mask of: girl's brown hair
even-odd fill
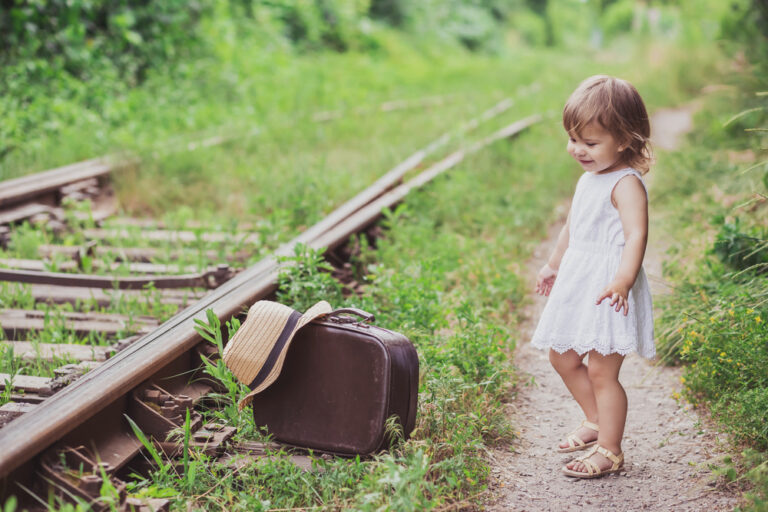
[[[650,144],[650,126],[648,114],[642,99],[634,86],[624,80],[604,75],[595,75],[584,80],[568,99],[563,111],[563,125],[568,133],[579,134],[584,127],[595,121],[612,134],[619,144],[626,147],[622,153],[624,162],[643,174],[648,172],[652,159]]]

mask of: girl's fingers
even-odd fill
[[[606,290],[601,293],[596,302],[596,305],[598,305],[604,300],[609,298],[611,299],[609,305],[614,308],[615,312],[619,312],[623,310],[624,317],[627,316],[629,307],[627,298],[617,292],[611,293],[611,290]]]

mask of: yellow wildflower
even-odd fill
[[[747,314],[751,314],[755,311],[751,308],[748,308],[746,311]]]
[[[762,321],[761,317],[758,314],[755,318],[755,322],[757,323],[761,323]]]
[[[729,313],[730,316],[734,316],[735,313],[733,309],[729,309],[728,313]]]
[[[683,383],[687,382],[686,381],[685,377],[683,376],[680,377],[680,382]]]
[[[729,357],[726,361],[729,363],[731,363],[734,361],[730,358]]]
[[[710,317],[710,322],[713,323],[717,322],[716,321],[715,317],[713,316]]]
[[[726,353],[725,352],[721,352],[720,355],[720,357],[725,357],[726,355]]]

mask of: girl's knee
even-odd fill
[[[587,370],[589,378],[595,386],[618,383],[619,372],[623,361],[623,356],[616,354],[611,354],[607,356],[603,356],[595,352],[591,352],[589,358],[589,362]]]
[[[590,380],[594,386],[598,386],[616,383],[618,382],[618,375],[614,368],[607,367],[590,361],[587,368],[588,375]]]
[[[550,349],[549,354],[549,360],[555,370],[560,374],[567,373],[576,369],[581,365],[581,358],[574,351],[568,351],[561,354],[554,350]]]

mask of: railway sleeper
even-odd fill
[[[48,362],[52,362],[55,358],[75,359],[79,361],[93,361],[102,362],[109,358],[115,350],[115,346],[100,346],[77,344],[67,344],[21,341],[0,341],[0,348],[4,345],[12,349],[14,356],[20,357],[24,360],[29,361],[36,361],[40,360]]]
[[[195,265],[188,265],[182,266],[174,264],[163,264],[138,262],[122,263],[120,262],[108,263],[98,260],[90,262],[91,269],[99,271],[109,271],[113,272],[123,268],[127,269],[131,274],[165,274],[194,273],[199,268]],[[50,268],[51,262],[43,260],[31,259],[9,258],[0,258],[0,266],[13,269],[31,271],[45,272]],[[56,264],[59,271],[73,271],[82,269],[83,265],[82,261],[74,259],[71,261],[67,261]]]
[[[31,284],[45,284],[63,286],[100,288],[105,289],[143,289],[151,285],[158,289],[171,288],[216,288],[233,277],[236,272],[226,264],[221,264],[198,273],[174,275],[148,275],[139,277],[133,276],[126,277],[38,271],[30,270],[0,269],[0,281],[7,281]]]
[[[9,402],[0,406],[0,428],[4,427],[7,424],[14,419],[34,409],[35,404],[13,401],[15,402]]]
[[[67,364],[54,370],[54,377],[45,377],[28,375],[0,373],[0,390],[12,389],[11,399],[16,402],[33,403],[39,403],[90,370],[97,367],[102,363],[91,361]]]
[[[50,489],[62,499],[68,501],[82,500],[89,504],[91,510],[98,512],[116,509],[121,512],[152,512],[168,511],[170,507],[170,499],[140,499],[128,497],[126,491],[126,484],[115,476],[116,469],[109,463],[99,461],[99,457],[86,447],[81,445],[73,447],[64,445],[55,450],[50,450],[41,457],[36,488],[32,491],[44,504],[48,501],[40,497],[48,496]],[[112,491],[118,499],[118,504],[105,503],[101,498],[101,492],[106,480],[111,484]]]
[[[83,245],[77,246],[46,244],[38,246],[38,256],[42,258],[51,258],[57,255],[62,255],[77,260],[84,256],[95,257],[107,257],[119,261],[127,261],[149,263],[159,260],[176,260],[184,258],[197,257],[200,252],[192,250],[176,249],[172,250],[147,247],[134,247],[100,246],[95,239]],[[207,250],[202,253],[209,260],[220,260],[222,256],[232,261],[244,262],[252,255],[251,251],[241,250],[233,254],[226,250],[224,254],[214,250]]]
[[[84,337],[93,332],[100,332],[108,336],[115,336],[125,332],[130,332],[146,334],[159,325],[158,320],[148,316],[135,316],[131,317],[123,315],[104,313],[59,312],[54,315],[45,311],[36,310],[5,309],[0,311],[0,326],[5,333],[6,338],[18,338],[28,333],[36,331],[42,331],[58,322],[57,316],[63,323],[63,327],[73,332],[78,336]]]
[[[119,510],[168,510],[168,504],[159,503],[138,503],[125,495],[125,484],[120,478],[122,469],[130,472],[145,470],[148,466],[148,459],[140,455],[143,445],[136,437],[126,435],[127,430],[123,424],[123,428],[93,437],[90,449],[82,445],[72,446],[59,442],[45,452],[38,467],[39,485],[35,491],[38,495],[45,496],[52,490],[63,499],[79,498],[90,503],[94,510],[105,510],[98,501],[106,477],[120,498]],[[222,457],[237,429],[214,423],[203,423],[201,414],[193,410],[195,403],[215,388],[209,384],[202,387],[198,380],[192,387],[180,387],[180,391],[189,391],[190,395],[175,393],[153,382],[144,383],[131,392],[126,415],[155,447],[171,464],[178,465],[175,461],[184,455],[184,429],[187,410],[190,415],[188,448],[215,458]],[[108,454],[108,462],[99,454]],[[137,508],[142,506],[155,508]]]
[[[260,245],[263,237],[259,233],[236,234],[212,232],[199,232],[187,230],[173,230],[163,229],[141,230],[95,228],[83,230],[83,235],[89,239],[98,240],[129,240],[135,237],[151,242],[192,244],[200,242],[210,243],[245,244]]]
[[[253,441],[241,441],[232,445],[223,456],[219,457],[218,462],[224,464],[233,469],[239,469],[254,464],[258,465],[267,463],[277,452],[287,454],[290,461],[301,470],[307,472],[317,470],[312,463],[314,459],[332,459],[332,455],[324,453],[310,453],[303,449],[275,442],[265,443]]]
[[[108,307],[125,299],[144,300],[147,296],[147,292],[142,290],[111,290],[100,288],[74,287],[40,284],[28,285],[33,299],[36,303],[57,304],[89,304],[94,303],[101,307]],[[180,307],[189,305],[198,300],[205,294],[201,291],[181,289],[159,289],[152,292],[151,297],[154,301],[156,297],[162,304],[172,304]]]
[[[86,360],[79,363],[65,365],[54,370],[55,378],[24,375],[13,375],[0,373],[0,392],[8,387],[12,389],[9,402],[0,407],[0,428],[4,427],[7,423],[29,411],[62,388],[89,371],[99,366],[101,361]],[[224,392],[223,388],[215,382],[207,379],[197,379],[181,386],[170,381],[171,388],[177,394],[189,393],[189,396],[183,395],[197,403],[212,391]],[[140,337],[134,336],[120,341],[109,347],[91,347],[83,345],[57,345],[68,348],[75,347],[85,349],[104,349],[107,358],[114,352],[118,352],[128,347]],[[218,356],[216,348],[207,343],[197,345],[195,352],[198,357],[204,356],[210,360]],[[25,342],[5,342],[9,343],[27,343]]]
[[[34,222],[41,220],[46,222],[50,219],[54,219],[59,221],[63,221],[65,217],[63,209],[40,203],[30,203],[19,206],[17,206],[0,211],[0,225],[10,225],[21,222],[25,220],[31,220]]]

